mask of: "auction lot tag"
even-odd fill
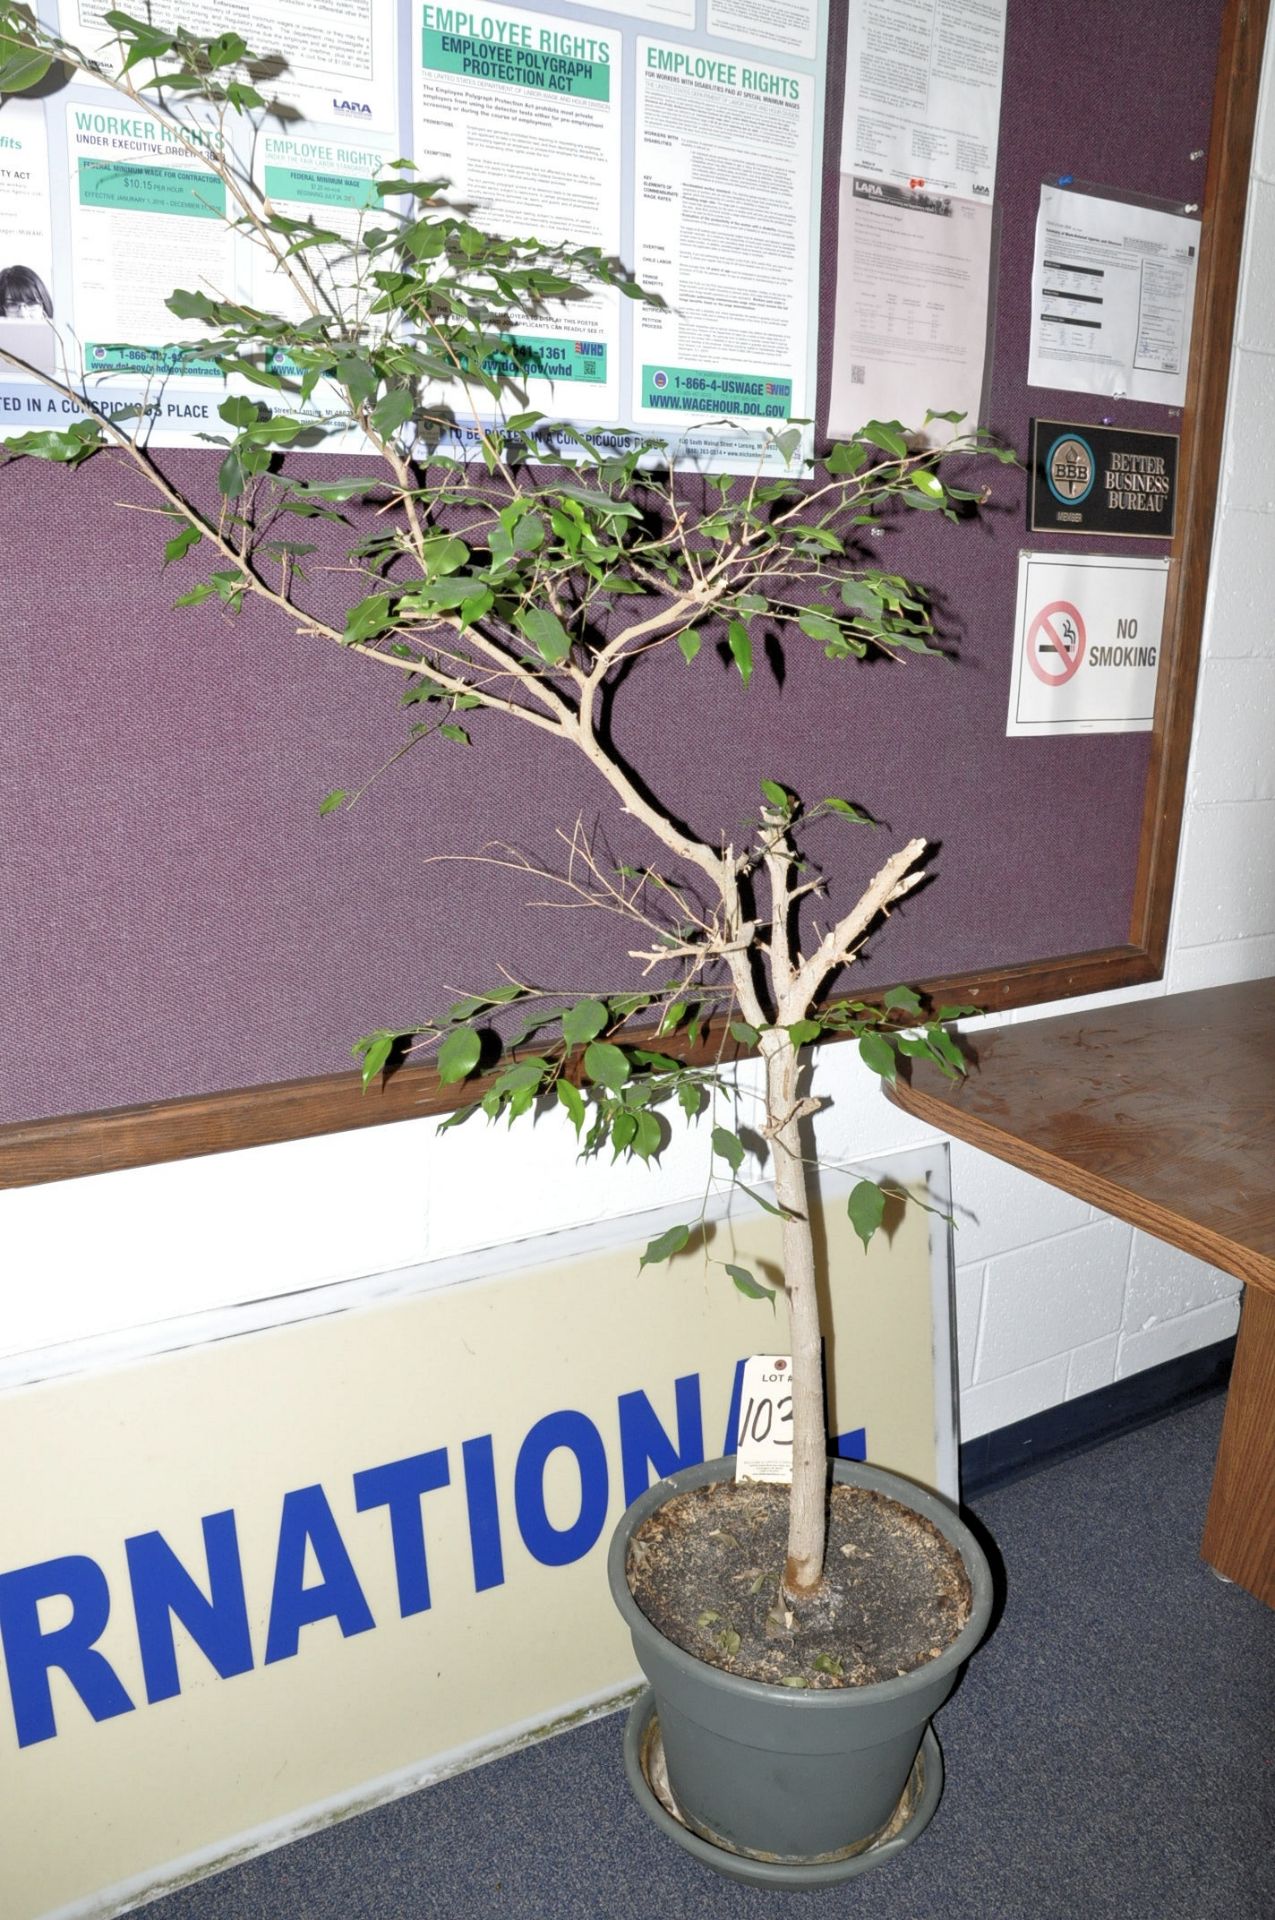
[[[741,1393],[735,1481],[757,1481],[791,1484],[793,1433],[790,1356],[775,1356],[753,1356],[745,1360]]]

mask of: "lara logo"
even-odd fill
[[[1092,449],[1080,435],[1068,434],[1059,437],[1050,448],[1046,463],[1046,475],[1050,490],[1058,500],[1066,504],[1073,504],[1084,500],[1093,486],[1097,465]]]

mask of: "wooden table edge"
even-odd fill
[[[1144,1230],[1262,1290],[1275,1293],[1275,1261],[1262,1254],[1127,1189],[1097,1171],[1075,1163],[1002,1128],[981,1115],[967,1112],[952,1099],[928,1092],[900,1079],[882,1088],[888,1100],[911,1117],[1013,1165],[1131,1225]],[[958,1094],[967,1083],[953,1083],[952,1092]]]

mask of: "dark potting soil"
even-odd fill
[[[816,1594],[793,1610],[779,1592],[787,1553],[788,1500],[786,1487],[724,1482],[677,1495],[645,1520],[630,1541],[627,1570],[630,1589],[643,1613],[664,1636],[699,1659],[740,1676],[770,1683],[817,1688],[860,1686],[904,1674],[938,1656],[956,1637],[970,1615],[972,1594],[960,1555],[927,1518],[869,1488],[831,1487],[825,1579]]]

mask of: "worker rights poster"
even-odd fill
[[[36,101],[8,98],[0,110],[0,434],[75,416],[78,395],[102,411],[136,418],[153,444],[203,444],[232,385],[197,354],[199,324],[175,318],[165,300],[177,288],[296,316],[304,302],[296,274],[276,264],[246,230],[226,225],[236,190],[200,161],[199,146],[267,195],[275,211],[328,233],[321,255],[338,286],[352,287],[351,245],[388,203],[376,188],[396,159],[409,158],[478,227],[551,246],[590,246],[621,262],[664,303],[658,309],[605,288],[579,301],[513,314],[489,372],[519,376],[524,408],[598,437],[608,451],[657,437],[705,467],[741,471],[785,466],[769,439],[792,418],[809,421],[815,402],[819,192],[829,0],[625,0],[501,0],[456,6],[425,0],[155,0],[145,14],[156,27],[239,33],[269,65],[272,109],[199,127],[192,152],[157,99],[123,100],[104,83],[121,59],[101,0],[59,0],[40,15],[95,66]],[[284,391],[277,404],[312,418],[330,452],[358,445],[351,432],[332,433],[342,402],[321,386],[303,404]],[[453,451],[473,446],[488,398],[459,391],[443,396],[454,415]],[[545,427],[538,434],[548,455],[568,443]],[[53,371],[65,390],[52,396],[36,377]]]

